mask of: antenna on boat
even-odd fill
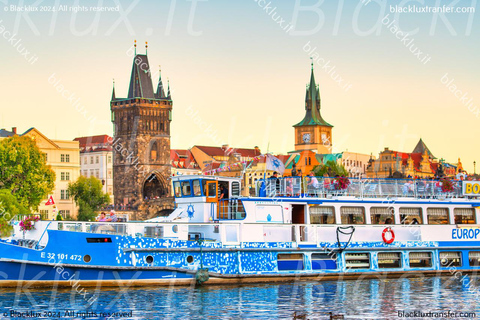
[[[269,152],[269,146],[270,142],[268,142],[267,146],[267,150],[266,155],[264,161],[265,164],[264,169],[264,180],[266,179],[267,163],[267,156]]]

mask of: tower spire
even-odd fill
[[[117,100],[116,99],[115,92],[115,81],[113,78],[113,85],[112,94],[111,101]]]
[[[171,96],[170,85],[169,80],[167,77],[168,87],[167,99],[171,100]]]
[[[306,114],[303,120],[294,126],[313,125],[319,125],[333,127],[325,121],[322,117],[320,111],[321,101],[320,96],[319,89],[315,81],[313,63],[313,58],[311,58],[311,74],[310,81],[306,88],[305,105]]]
[[[158,83],[157,87],[156,98],[160,99],[164,99],[166,98],[164,89],[161,74],[161,67],[159,64],[159,76]]]

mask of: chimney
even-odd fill
[[[17,128],[16,127],[12,127],[12,131],[15,136],[17,133]]]
[[[256,154],[260,154],[261,152],[258,146],[255,146],[254,149]]]

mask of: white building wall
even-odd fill
[[[112,151],[91,151],[89,152],[83,152],[80,157],[81,163],[81,175],[88,177],[94,176],[100,180],[103,184],[103,192],[110,194],[111,203],[113,203],[113,157]]]

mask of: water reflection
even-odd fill
[[[203,318],[218,319],[245,318],[252,319],[291,318],[294,312],[305,315],[309,319],[328,319],[328,312],[345,315],[345,319],[396,319],[399,311],[451,311],[474,312],[480,315],[480,308],[477,303],[478,287],[478,277],[468,277],[470,285],[466,287],[460,280],[452,281],[452,277],[415,277],[403,277],[398,279],[369,279],[309,282],[300,281],[292,283],[236,286],[217,286],[196,288],[184,287],[170,287],[140,288],[124,290],[100,290],[98,299],[91,307],[77,294],[68,290],[51,291],[26,289],[0,289],[0,308],[3,318],[10,318],[10,311],[23,312],[33,311],[42,313],[41,319],[51,319],[56,317],[43,316],[43,311],[58,312],[90,312],[88,319],[101,319],[101,313],[133,311],[131,319],[154,319]],[[127,319],[124,317],[112,317],[112,319]]]

